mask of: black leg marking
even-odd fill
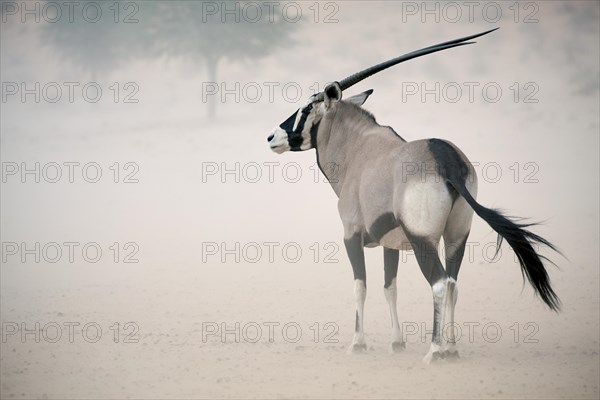
[[[435,284],[447,278],[446,272],[440,260],[436,247],[429,239],[416,236],[405,230],[405,232],[412,245],[419,265],[423,274],[433,290]],[[436,297],[434,292],[433,332],[431,342],[441,346],[442,338],[441,330],[442,328],[442,316],[444,311],[442,305]],[[433,354],[433,361],[440,355]]]
[[[465,250],[466,246],[467,238],[466,236],[463,240],[457,243],[449,243],[445,245],[446,249],[446,271],[449,277],[454,279],[456,281],[464,255]]]
[[[393,279],[396,278],[397,274],[399,259],[399,250],[384,248],[384,276],[385,274],[384,288],[388,288],[391,284]]]
[[[344,239],[344,243],[347,251],[348,256],[352,266],[355,280],[360,280],[364,281],[366,287],[366,274],[362,236],[360,233],[355,233],[352,237],[348,239]]]
[[[417,237],[406,233],[412,245],[419,265],[423,274],[431,286],[440,280],[446,278],[447,276],[446,272],[439,258],[438,252],[434,244],[432,244],[428,239]]]
[[[363,244],[363,238],[361,233],[357,233],[348,239],[344,239],[345,246],[353,269],[356,300],[356,312],[355,333],[352,345],[349,350],[352,354],[366,349],[366,345],[364,342],[364,304],[366,292],[366,275]]]
[[[437,249],[434,243],[426,237],[422,237],[412,234],[402,222],[401,220],[398,220],[401,227],[412,246],[416,258],[423,274],[431,286],[441,279],[447,277],[446,271],[440,261]]]

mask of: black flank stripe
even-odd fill
[[[371,237],[378,242],[385,234],[394,229],[398,227],[399,225],[393,213],[389,212],[383,214],[377,218],[370,228],[368,232],[370,237]]]

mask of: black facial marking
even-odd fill
[[[293,114],[285,121],[280,125],[281,129],[285,130],[288,136],[288,143],[292,151],[300,151],[300,148],[303,142],[302,132],[303,132],[306,121],[312,109],[313,105],[312,102],[300,111],[301,115],[299,120],[298,125],[294,131],[294,124],[296,120],[298,112]]]
[[[291,151],[299,151],[301,146],[303,142],[303,138],[301,134],[297,134],[294,132],[291,136],[288,132],[288,142],[291,149]]]
[[[295,112],[287,119],[281,124],[280,123],[280,128],[282,129],[288,133],[288,136],[292,131],[293,133],[293,127],[297,114],[297,112]]]
[[[311,142],[311,147],[316,149],[317,147],[317,133],[319,128],[320,122],[320,121],[311,126],[310,132]]]

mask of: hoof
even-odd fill
[[[445,358],[445,354],[441,352],[437,351],[433,351],[435,352],[429,353],[423,358],[423,362],[426,364],[434,363],[444,359]]]
[[[355,343],[350,346],[348,350],[348,354],[359,354],[363,353],[367,351],[367,347],[366,343]]]
[[[439,361],[445,359],[445,353],[443,352],[439,352],[437,351],[432,354],[432,358],[431,361],[434,362]]]
[[[406,346],[405,342],[392,342],[390,346],[390,354],[393,354],[403,352],[401,351],[405,350]]]
[[[448,361],[450,362],[454,362],[459,360],[460,358],[458,351],[454,350],[455,351],[445,351],[443,354],[443,358]]]

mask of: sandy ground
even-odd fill
[[[2,104],[2,162],[22,163],[99,163],[103,178],[93,185],[76,175],[73,183],[21,180],[10,175],[2,185],[2,225],[0,397],[9,399],[232,398],[466,398],[597,399],[600,395],[600,327],[598,173],[598,3],[582,2],[573,8],[558,2],[541,2],[538,25],[504,23],[501,30],[455,57],[415,61],[363,83],[356,90],[376,89],[366,108],[409,140],[434,136],[453,140],[478,166],[480,203],[546,222],[535,231],[557,244],[567,258],[542,249],[559,267],[548,266],[554,287],[564,303],[560,315],[548,311],[523,281],[512,252],[505,246],[497,261],[489,263],[496,237],[482,220],[475,219],[469,241],[472,249],[460,270],[457,313],[459,362],[426,366],[420,361],[427,351],[432,312],[431,292],[411,253],[401,258],[398,307],[408,346],[403,353],[389,354],[390,321],[384,296],[381,249],[367,250],[368,292],[366,307],[366,354],[346,355],[354,329],[354,304],[351,268],[344,251],[335,195],[315,169],[314,152],[277,156],[268,150],[265,139],[270,129],[298,107],[283,100],[218,104],[218,120],[208,123],[199,91],[206,77],[188,62],[134,62],[114,71],[103,83],[134,78],[141,87],[139,104],[34,104],[11,101]],[[305,89],[315,82],[335,78],[329,60],[340,60],[342,74],[405,51],[490,28],[493,24],[405,24],[392,36],[398,17],[389,3],[340,3],[340,24],[300,27],[297,43],[314,46],[310,66],[301,51],[279,52],[254,63],[223,63],[219,74],[228,82],[287,82],[293,77]],[[3,24],[3,79],[85,80],[35,40],[36,28],[25,29]],[[431,81],[496,82],[509,94],[497,103],[399,100],[403,82]],[[537,83],[539,103],[514,102],[509,88],[515,81]],[[95,263],[93,249],[84,257],[80,249],[88,243],[101,248],[102,255]],[[135,163],[137,183],[122,183]],[[71,263],[65,242],[77,242]],[[48,59],[45,70],[34,67],[42,56]],[[56,251],[55,242],[63,253],[57,262],[50,262]],[[272,180],[265,162],[276,163]],[[40,251],[26,254],[22,242],[30,250],[40,243]],[[120,174],[115,184],[114,162]],[[364,24],[378,17],[380,24]],[[253,179],[257,165],[261,178]]]
[[[597,305],[586,306],[597,294],[598,278],[583,283],[574,275],[561,274],[554,280],[565,304],[565,312],[556,316],[531,299],[530,289],[520,296],[521,281],[514,265],[466,266],[463,273],[457,320],[463,335],[459,340],[460,362],[425,366],[420,360],[429,347],[422,331],[430,328],[431,302],[429,292],[413,261],[404,266],[407,280],[400,282],[400,314],[407,334],[408,348],[401,354],[388,355],[389,322],[386,305],[377,280],[380,270],[370,274],[373,278],[366,308],[368,353],[357,355],[345,354],[353,331],[351,283],[345,260],[339,264],[323,265],[199,265],[195,267],[131,268],[126,271],[91,274],[89,267],[75,266],[57,270],[58,278],[17,290],[3,289],[3,321],[47,324],[52,322],[63,327],[63,336],[54,344],[55,333],[50,325],[38,344],[31,333],[24,341],[13,335],[2,346],[2,398],[435,398],[596,398],[598,393],[598,332]],[[102,328],[102,336],[95,344],[96,333],[93,327],[84,338],[80,327],[94,321]],[[79,322],[70,344],[66,322]],[[121,323],[119,342],[115,343],[115,322]],[[23,307],[11,308],[17,299],[23,299]],[[9,269],[2,278],[7,281],[15,271]],[[130,320],[139,331],[122,326]],[[228,273],[215,274],[216,267]]]

